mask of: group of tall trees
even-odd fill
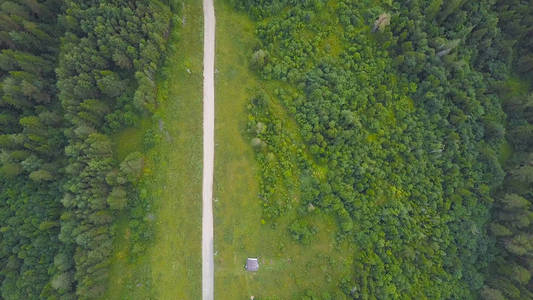
[[[274,191],[299,189],[302,208],[297,219],[310,220],[308,216],[322,211],[336,215],[339,223],[339,238],[348,239],[355,245],[355,270],[351,277],[339,279],[339,289],[353,299],[424,298],[465,298],[488,297],[516,299],[531,299],[529,261],[533,241],[530,237],[531,156],[513,145],[514,167],[504,167],[502,156],[506,138],[528,148],[532,129],[527,120],[531,96],[504,102],[502,93],[510,73],[516,68],[524,77],[531,72],[531,1],[525,1],[358,1],[286,1],[234,0],[236,6],[247,11],[257,22],[256,32],[260,42],[251,54],[251,65],[263,79],[283,81],[278,91],[263,91],[251,101],[249,130],[262,170],[261,198],[266,219],[276,219],[294,199]],[[287,131],[273,113],[269,101],[280,101],[298,124],[303,144],[295,149],[287,143]],[[312,221],[296,221],[287,229],[294,238],[305,242],[312,240]],[[300,182],[291,186],[284,185],[292,175]],[[509,105],[519,116],[509,119]]]
[[[155,104],[155,78],[158,64],[165,49],[165,41],[168,34],[171,16],[169,8],[156,1],[147,2],[129,1],[97,1],[93,3],[85,1],[68,1],[65,5],[66,15],[60,17],[66,29],[62,44],[62,49],[57,70],[59,96],[68,127],[64,132],[67,139],[64,192],[61,201],[65,208],[61,218],[61,232],[59,236],[67,257],[74,257],[74,275],[71,280],[76,282],[76,294],[81,297],[94,298],[101,297],[106,287],[107,269],[112,248],[110,227],[113,210],[120,210],[127,205],[128,193],[134,193],[133,185],[141,174],[143,159],[138,153],[131,154],[120,164],[114,159],[110,134],[116,130],[133,124],[136,115],[153,108]]]
[[[492,219],[489,227],[491,235],[496,239],[496,251],[495,256],[486,285],[481,294],[488,299],[533,299],[533,285],[531,281],[533,272],[533,237],[531,233],[533,220],[533,134],[533,119],[531,114],[533,102],[533,5],[526,1],[497,1],[496,8],[500,19],[499,23],[502,30],[502,39],[509,57],[507,61],[511,69],[510,79],[499,84],[499,93],[502,99],[503,107],[507,116],[506,123],[506,137],[512,151],[505,164],[506,175],[503,184],[495,193],[495,200],[492,212]]]
[[[128,200],[136,197],[135,185],[142,172],[143,158],[140,153],[132,153],[121,162],[117,160],[110,135],[125,127],[134,125],[139,118],[156,108],[155,77],[165,49],[171,23],[171,11],[169,5],[158,1],[13,0],[0,2],[0,290],[0,299],[100,299],[107,288],[107,270],[112,249],[111,226],[115,213],[128,206]]]
[[[61,107],[58,101],[55,74],[62,30],[56,21],[62,5],[60,1],[0,1],[0,49],[0,124],[0,236],[0,263],[1,297],[5,299],[38,299],[41,295],[54,296],[59,294],[51,288],[51,279],[55,274],[54,259],[62,246],[58,239],[59,229],[59,217],[62,209],[60,201],[61,193],[60,169],[64,160],[62,154],[65,143]]]

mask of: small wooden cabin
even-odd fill
[[[246,263],[245,268],[247,271],[254,272],[258,271],[259,266],[258,259],[259,258],[248,258]]]

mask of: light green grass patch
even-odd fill
[[[509,98],[515,96],[517,96],[528,93],[530,86],[529,82],[526,78],[522,78],[517,75],[513,75],[515,76],[512,76],[508,79],[507,80],[503,86],[504,87],[502,91],[505,96],[505,98]]]
[[[149,119],[142,119],[138,127],[127,128],[119,132],[112,137],[112,141],[114,145],[114,154],[116,159],[120,162],[129,154],[136,151],[143,152],[143,140],[144,134],[147,129],[151,127],[151,123]]]
[[[505,142],[501,143],[500,148],[498,159],[499,163],[502,165],[504,165],[508,159],[512,156],[513,150],[511,144],[507,141],[503,141]]]

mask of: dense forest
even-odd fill
[[[531,220],[531,157],[529,153],[531,126],[528,121],[531,82],[532,58],[531,48],[533,15],[531,1],[349,1],[259,1],[232,1],[257,21],[256,33],[260,42],[250,55],[252,65],[263,80],[278,81],[283,88],[272,91],[260,90],[250,102],[248,132],[261,166],[264,217],[273,222],[296,202],[291,195],[299,193],[300,214],[287,229],[296,240],[311,244],[316,230],[311,216],[320,213],[336,214],[339,226],[338,240],[348,240],[355,245],[355,268],[351,276],[338,279],[338,286],[344,295],[354,299],[450,299],[529,299],[533,297],[530,224]],[[295,144],[284,123],[271,112],[280,103],[298,124],[303,144]]]
[[[532,208],[533,200],[533,169],[531,151],[532,132],[531,103],[533,99],[533,6],[531,2],[523,1],[497,1],[496,6],[500,20],[503,42],[512,56],[507,61],[511,67],[511,73],[507,81],[496,84],[496,88],[501,98],[506,116],[506,138],[512,150],[503,166],[506,174],[503,183],[495,192],[495,201],[492,211],[492,219],[488,227],[492,236],[496,239],[495,258],[491,265],[486,287],[482,290],[482,296],[487,299],[533,299],[533,286],[531,280],[533,269],[533,263],[531,256],[533,249],[531,230],[531,224],[533,220]]]
[[[108,265],[112,249],[112,222],[119,211],[141,204],[135,187],[143,162],[143,155],[135,151],[119,162],[113,152],[112,135],[121,129],[135,124],[142,116],[150,113],[156,105],[155,77],[165,49],[172,17],[170,6],[158,1],[100,1],[21,0],[17,1],[0,1],[0,70],[0,121],[0,233],[0,299],[100,299],[105,291]]]
[[[55,68],[59,51],[61,31],[57,23],[57,17],[61,8],[61,3],[57,1],[19,3],[3,0],[0,7],[2,16],[1,27],[1,105],[1,188],[0,217],[1,226],[0,253],[1,269],[0,273],[1,287],[1,298],[6,299],[39,299],[41,294],[53,296],[60,294],[50,287],[52,278],[56,273],[53,260],[62,248],[58,237],[60,228],[59,219],[62,209],[60,201],[61,195],[61,182],[53,180],[57,170],[63,164],[62,149],[66,143],[62,131],[63,121],[60,104],[57,99]]]

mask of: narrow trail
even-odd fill
[[[203,205],[202,216],[202,300],[214,300],[214,256],[213,249],[214,245],[212,199],[213,189],[214,149],[214,71],[215,45],[215,16],[213,0],[203,0],[204,24],[204,37],[203,76],[204,80],[203,85],[203,173],[202,196]]]

